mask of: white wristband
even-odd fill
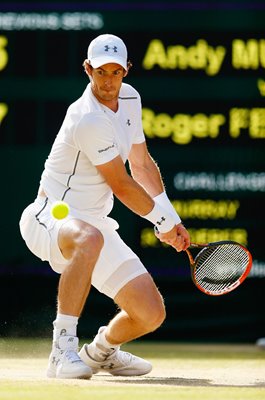
[[[176,225],[182,222],[179,216],[174,208],[167,195],[166,192],[162,192],[162,193],[154,197],[153,200],[161,206],[170,213],[171,213],[175,221],[175,223]]]
[[[159,205],[158,203],[155,203],[155,205],[151,212],[146,215],[142,216],[144,218],[148,220],[154,224],[161,233],[169,232],[176,224],[174,219],[171,213],[170,213]]]

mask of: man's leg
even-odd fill
[[[80,317],[91,286],[91,278],[93,270],[103,245],[104,240],[102,235],[97,229],[83,221],[72,219],[61,227],[58,238],[58,243],[64,257],[70,261],[67,267],[61,275],[59,283],[58,296],[58,313]]]
[[[121,310],[108,325],[105,332],[106,339],[113,344],[119,344],[128,342],[155,330],[161,325],[165,318],[165,309],[163,300],[150,274],[146,273],[135,278],[122,288],[116,296],[114,300],[117,303]]]
[[[119,350],[120,345],[139,337],[156,329],[161,325],[165,317],[165,309],[163,300],[158,290],[151,277],[147,272],[128,282],[118,293],[114,299],[121,309],[121,310],[110,322],[107,327],[101,327],[93,342],[89,345],[84,345],[79,354],[82,360],[89,365],[95,373],[102,369],[114,375],[122,375],[126,376],[135,375],[142,375],[150,372],[152,367],[150,363],[140,358]]]
[[[78,345],[78,339],[76,333],[76,328],[79,317],[82,311],[90,289],[91,283],[91,277],[94,267],[103,245],[103,237],[97,229],[90,225],[79,220],[70,220],[63,225],[60,229],[58,237],[58,243],[63,255],[69,262],[60,278],[58,292],[58,307],[56,320],[54,321],[53,344],[53,349],[50,356],[49,365],[47,373],[49,377],[70,378],[88,378],[92,375],[92,371],[81,361],[77,353]]]

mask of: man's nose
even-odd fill
[[[112,77],[105,77],[104,82],[106,86],[111,86],[112,84]]]

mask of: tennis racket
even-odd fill
[[[208,295],[216,296],[226,294],[237,288],[247,277],[252,267],[252,257],[250,252],[245,247],[238,243],[233,241],[220,241],[204,244],[198,244],[192,243],[190,247],[186,251],[189,258],[192,279],[198,289]],[[195,248],[202,250],[198,253],[194,259],[190,250]]]

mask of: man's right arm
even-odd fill
[[[187,247],[187,241],[182,233],[180,233],[177,224],[176,226],[172,216],[158,205],[154,201],[141,185],[138,184],[128,173],[120,156],[117,156],[112,160],[104,164],[98,165],[96,167],[107,183],[111,188],[115,196],[126,206],[135,213],[151,221],[156,225],[156,217],[162,215],[166,215],[165,227],[169,226],[169,229],[166,228],[162,234],[161,239],[179,251],[185,250]],[[162,214],[159,214],[161,209]]]
[[[95,166],[104,178],[106,182],[111,188],[116,197],[124,204],[130,209],[137,214],[141,216],[148,214],[153,209],[154,205],[154,201],[144,189],[144,188],[137,183],[128,173],[120,156],[117,156],[112,160],[106,163]]]

